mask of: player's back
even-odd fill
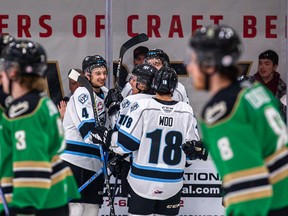
[[[135,192],[144,197],[151,199],[166,199],[176,194],[181,189],[184,170],[186,159],[185,155],[181,148],[181,144],[188,140],[198,139],[195,134],[193,124],[194,119],[192,108],[187,104],[183,102],[169,101],[161,101],[154,98],[140,100],[132,105],[128,113],[126,121],[122,123],[118,137],[118,144],[124,149],[128,150],[127,153],[133,151],[133,162],[128,179],[129,183]],[[128,139],[133,140],[130,144],[124,143]]]

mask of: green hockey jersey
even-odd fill
[[[224,196],[224,201],[226,205],[226,211],[227,215],[240,216],[266,216],[269,212],[276,216],[284,215],[288,215],[288,165],[288,156],[287,145],[288,139],[285,125],[279,114],[278,105],[273,95],[265,87],[258,83],[251,83],[246,81],[241,83],[236,82],[226,88],[219,91],[205,106],[202,113],[201,125],[204,141],[223,180]]]
[[[13,101],[2,117],[2,126],[1,148],[1,185],[8,203],[10,207],[19,208],[32,207],[36,209],[48,209],[60,207],[66,205],[70,199],[79,198],[79,194],[77,189],[77,185],[71,170],[60,160],[59,155],[65,148],[64,135],[62,124],[57,108],[49,98],[41,95],[39,92],[33,91],[20,98]]]

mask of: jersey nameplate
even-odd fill
[[[212,106],[207,108],[205,114],[205,121],[210,124],[215,122],[219,119],[226,114],[227,109],[226,102],[224,101],[220,101]]]
[[[24,102],[18,102],[20,103],[11,106],[9,110],[9,116],[12,118],[16,117],[26,112],[29,108],[29,103],[26,101],[22,101]]]
[[[171,117],[159,115],[158,120],[158,126],[171,127],[173,127],[173,121],[174,121],[173,117]]]

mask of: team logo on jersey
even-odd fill
[[[29,103],[27,101],[23,101],[21,102],[17,103],[19,104],[12,105],[9,109],[9,117],[13,118],[19,116],[27,111],[28,111],[29,107]]]
[[[156,195],[158,194],[162,194],[164,192],[158,189],[157,189],[152,193]]]
[[[158,118],[158,126],[167,127],[173,127],[173,124],[174,118],[170,116],[165,116],[159,115]]]
[[[135,110],[139,107],[139,105],[136,101],[131,107],[131,112]]]
[[[83,104],[88,100],[88,95],[84,93],[78,96],[78,101]]]
[[[207,108],[204,115],[205,119],[208,124],[211,124],[215,122],[225,115],[227,110],[226,102],[224,101],[220,101],[212,106]]]
[[[165,113],[169,113],[173,112],[173,107],[163,106],[162,107],[162,111]]]
[[[127,99],[125,99],[124,101],[123,99],[122,106],[123,109],[129,106],[130,105],[130,101]]]
[[[104,106],[104,105],[101,101],[97,103],[97,109],[99,112],[103,110]]]

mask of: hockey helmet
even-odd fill
[[[11,43],[11,42],[15,41],[15,38],[8,34],[0,34],[0,54],[1,52],[7,44]]]
[[[38,43],[28,40],[16,40],[8,44],[3,50],[1,54],[1,63],[6,71],[14,63],[18,64],[20,69],[19,74],[22,75],[34,75],[44,77],[47,67],[47,58],[46,53],[43,47]]]
[[[155,74],[157,71],[157,69],[153,66],[147,63],[142,64],[136,65],[132,71],[132,74],[137,77],[137,82],[144,84],[148,87],[150,88]]]
[[[195,31],[190,41],[190,45],[192,49],[196,52],[198,59],[199,64],[203,66],[218,66],[227,67],[235,64],[239,58],[241,54],[243,49],[241,41],[235,30],[230,27],[223,25],[203,27]]]
[[[163,93],[165,94],[174,92],[174,91],[177,86],[178,81],[178,77],[176,72],[173,68],[167,67],[163,67],[157,71],[154,77],[152,85],[152,89],[157,93]]]
[[[145,61],[147,61],[147,60],[155,58],[156,59],[160,59],[162,62],[164,66],[169,66],[170,62],[170,60],[168,56],[163,50],[159,49],[151,49],[153,50],[149,50],[145,57]]]
[[[87,56],[83,59],[82,64],[82,71],[85,72],[91,73],[92,70],[97,67],[105,67],[108,72],[108,69],[107,64],[105,60],[102,56],[98,55],[93,55],[95,56]]]

